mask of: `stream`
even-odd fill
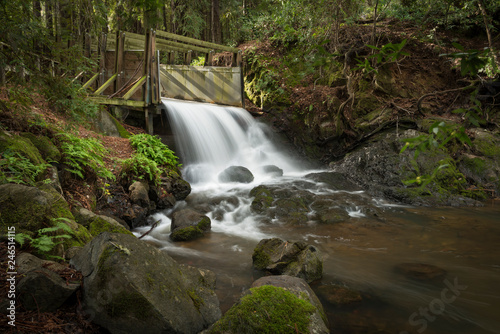
[[[317,247],[322,253],[324,263],[323,278],[310,284],[322,302],[328,316],[331,333],[500,333],[500,224],[500,204],[492,202],[481,208],[426,208],[405,206],[372,197],[332,172],[308,167],[299,159],[287,155],[268,139],[266,126],[255,121],[244,109],[164,99],[170,125],[176,141],[176,151],[183,162],[183,176],[192,186],[191,195],[172,209],[152,215],[149,220],[161,222],[144,239],[160,248],[181,263],[212,270],[217,276],[216,292],[223,312],[227,311],[262,273],[252,268],[252,253],[259,240],[276,237],[286,240],[302,240]],[[172,242],[169,238],[171,213],[182,208],[191,208],[208,216],[212,223],[212,230],[205,237],[189,242]],[[218,180],[218,174],[231,165],[247,167],[255,177],[251,183],[223,183]],[[252,208],[251,190],[262,184],[269,190],[275,200],[272,206],[263,210]],[[401,270],[401,264],[433,265],[444,274],[433,277],[417,277]],[[283,176],[277,176],[263,166],[276,166],[283,170]],[[339,286],[351,296],[338,302]],[[135,229],[134,234],[141,235],[151,228],[147,226]]]

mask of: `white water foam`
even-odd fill
[[[220,106],[203,103],[190,102],[167,99],[163,99],[167,114],[174,136],[179,154],[182,158],[184,166],[183,177],[195,187],[206,188],[219,188],[218,175],[226,168],[232,166],[242,166],[248,168],[255,177],[254,182],[259,184],[273,178],[268,174],[262,171],[262,167],[268,165],[274,165],[282,169],[285,174],[301,171],[301,168],[280,152],[264,134],[263,125],[256,122],[248,112],[241,108]]]

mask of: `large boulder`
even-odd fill
[[[84,277],[82,306],[93,322],[102,326],[112,333],[198,333],[219,319],[221,314],[217,297],[214,292],[215,284],[215,275],[209,271],[178,265],[170,256],[156,248],[129,235],[121,234],[102,233],[83,248],[71,261],[75,268],[81,271]]]
[[[28,310],[36,310],[40,312],[52,312],[59,308],[80,286],[80,281],[66,281],[57,273],[72,270],[64,266],[55,262],[42,260],[28,253],[22,253],[17,256],[16,261],[18,266],[17,273],[21,278],[17,284],[17,291],[21,302],[24,308]]]
[[[274,276],[270,277],[264,277],[254,282],[249,291],[245,292],[238,302],[212,327],[209,333],[259,333],[305,333],[324,334],[329,333],[328,326],[328,321],[322,306],[315,294],[304,280],[288,276]]]
[[[232,182],[245,183],[251,183],[254,179],[254,177],[250,170],[245,167],[241,166],[230,166],[220,173],[218,177],[219,181],[226,183]]]
[[[183,209],[185,210],[176,211],[172,216],[171,229],[171,233],[170,238],[175,241],[187,241],[196,239],[203,236],[206,232],[210,231],[211,227],[211,222],[210,218],[195,211],[190,209]]]
[[[274,275],[287,275],[302,278],[309,283],[322,277],[323,269],[323,264],[321,254],[317,248],[300,241],[296,242],[285,241],[278,238],[266,239],[261,240],[255,249],[252,256],[254,269],[267,271]]]
[[[16,226],[16,233],[23,233],[35,238],[40,229],[49,227],[61,222],[69,226],[72,231],[72,238],[68,239],[53,252],[52,255],[63,256],[64,250],[74,246],[84,246],[91,238],[89,231],[83,226],[76,223],[67,203],[63,197],[55,190],[48,186],[42,189],[16,184],[5,184],[0,186],[0,234],[6,235],[8,227],[12,226]],[[61,229],[59,232],[65,234]]]

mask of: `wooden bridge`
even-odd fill
[[[120,31],[111,39],[104,33],[94,44],[87,35],[85,42],[85,52],[87,57],[95,59],[98,65],[96,72],[81,88],[89,91],[89,99],[101,104],[117,106],[130,110],[143,111],[148,132],[152,133],[154,115],[160,113],[161,98],[165,97],[244,107],[242,60],[241,50],[234,48],[161,31],[150,30],[144,35]],[[216,51],[226,53],[230,66],[214,66],[214,55]],[[205,56],[204,66],[191,66],[194,55]]]

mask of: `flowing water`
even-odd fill
[[[243,109],[169,100],[164,102],[168,111],[169,122],[175,137],[177,151],[183,162],[183,176],[192,184],[192,193],[172,210],[156,214],[151,218],[162,221],[145,239],[163,249],[179,262],[213,270],[217,276],[216,290],[223,312],[227,311],[245,289],[263,274],[252,269],[252,251],[261,239],[275,237],[290,240],[302,240],[314,245],[322,252],[324,261],[324,277],[311,285],[322,301],[329,318],[331,333],[500,333],[500,205],[491,203],[482,208],[419,208],[404,206],[371,197],[361,190],[340,188],[325,170],[309,170],[297,159],[292,159],[282,153],[267,139],[265,127],[257,122]],[[211,217],[212,231],[202,238],[191,242],[173,242],[169,240],[171,212],[186,207],[193,208]],[[292,218],[274,209],[258,214],[251,209],[252,198],[249,190],[259,185],[266,185],[275,195],[284,199],[301,199],[309,204],[306,212],[294,212]],[[422,263],[436,266],[446,271],[445,276],[432,280],[417,280],[394,270],[401,263]],[[218,182],[218,174],[231,165],[247,167],[256,177],[251,184]],[[333,286],[345,287],[358,292],[356,302],[339,304],[331,300],[328,291]],[[321,223],[322,215],[333,212],[345,218],[338,222]],[[275,165],[283,170],[283,177],[277,177],[266,173],[262,166]],[[148,230],[148,226],[134,231],[138,236]]]

